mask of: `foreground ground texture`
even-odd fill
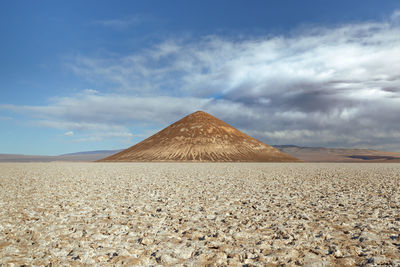
[[[278,264],[293,265],[400,265],[400,164],[370,164],[244,163],[197,163],[8,163],[0,164],[0,264],[31,265],[137,265],[238,265],[261,266]]]

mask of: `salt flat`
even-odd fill
[[[264,266],[268,264],[306,265],[327,264],[348,265],[377,264],[400,265],[400,164],[282,163],[38,163],[2,163],[0,167],[0,264],[31,265],[79,265],[86,264],[102,266],[113,265],[181,265],[195,266],[211,264],[218,265],[249,265]]]

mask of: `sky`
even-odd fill
[[[267,1],[248,0],[156,1],[72,1],[6,1],[0,1],[0,153],[54,155],[83,151],[126,148],[144,139],[186,115],[199,110],[206,111],[261,141],[274,145],[291,144],[306,146],[369,148],[400,152],[400,0],[371,1],[285,0]]]

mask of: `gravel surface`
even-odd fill
[[[327,265],[400,265],[400,164],[347,164],[335,163],[325,164],[293,163],[190,163],[2,163],[0,167],[0,265],[71,266],[84,264],[102,266],[115,265],[177,265],[198,266],[210,264],[217,266],[260,266],[281,264],[322,266]]]

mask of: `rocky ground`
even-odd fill
[[[199,266],[204,265],[229,266],[308,265],[316,266],[333,265],[400,265],[400,164],[368,164],[246,163],[83,163],[2,163],[0,167],[0,265],[70,266],[87,264],[100,266],[117,265],[176,265]]]

